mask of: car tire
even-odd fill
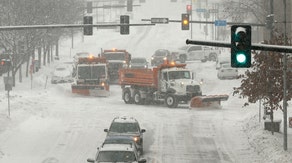
[[[176,108],[178,106],[178,102],[176,97],[174,95],[170,94],[168,94],[165,99],[165,104],[170,108]]]
[[[136,91],[135,89],[133,99],[134,99],[134,103],[139,105],[143,105],[144,103],[140,93],[137,89]]]
[[[133,98],[132,100],[130,89],[127,89],[127,87],[123,93],[123,99],[126,104],[132,104],[133,102]]]

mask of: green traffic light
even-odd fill
[[[247,58],[245,54],[241,53],[237,54],[236,55],[236,61],[241,64],[246,63]]]

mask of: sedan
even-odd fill
[[[238,75],[238,70],[236,68],[232,68],[230,65],[230,63],[224,63],[226,64],[222,64],[220,68],[218,69],[217,76],[220,79],[237,79]]]

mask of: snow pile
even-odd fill
[[[292,156],[291,151],[284,151],[283,146],[283,133],[274,132],[274,135],[272,135],[271,131],[265,130],[264,129],[263,121],[259,123],[258,116],[259,115],[254,115],[254,116],[247,118],[246,121],[247,122],[244,126],[244,130],[247,134],[250,144],[261,158],[263,159],[262,162],[268,162],[287,163],[291,163],[292,161]],[[288,148],[292,145],[288,143]]]

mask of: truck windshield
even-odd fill
[[[189,71],[170,71],[169,73],[168,71],[169,80],[182,79],[191,79],[191,76]]]
[[[105,67],[103,66],[81,66],[79,67],[78,68],[78,78],[81,79],[97,79],[104,78],[105,76]]]
[[[125,55],[127,55],[123,52],[106,52],[105,54],[104,52],[104,57],[108,60],[125,60]]]

